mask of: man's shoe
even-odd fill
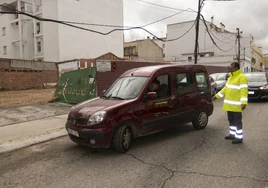
[[[236,139],[232,141],[232,144],[238,144],[243,143],[243,139]]]
[[[235,139],[235,136],[233,135],[229,135],[225,137],[226,140],[230,140]]]

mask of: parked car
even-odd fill
[[[209,76],[204,66],[200,65],[189,65],[185,66],[171,65],[161,65],[159,66],[151,66],[138,68],[127,71],[116,80],[112,86],[99,97],[81,103],[76,105],[70,110],[66,124],[66,128],[71,140],[81,145],[96,148],[113,148],[120,152],[126,152],[131,146],[133,139],[168,129],[179,124],[192,122],[194,128],[199,129],[204,129],[207,125],[209,116],[213,113],[213,104],[211,100],[211,88],[209,82]]]
[[[217,84],[214,79],[210,76],[209,76],[211,87],[211,94],[212,96],[216,95],[217,91]]]
[[[217,92],[221,90],[225,85],[230,75],[228,74],[230,73],[213,73],[215,74],[210,74],[210,75],[214,80],[217,84]]]
[[[251,99],[268,99],[268,73],[264,72],[252,72],[248,73],[245,73],[248,79],[248,98]]]

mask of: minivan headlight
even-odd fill
[[[87,126],[88,125],[92,125],[97,124],[103,121],[106,115],[106,111],[101,111],[97,112],[92,115],[91,116],[88,120]]]
[[[259,88],[259,89],[263,90],[268,89],[268,85],[266,85]]]

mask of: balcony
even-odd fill
[[[20,42],[20,39],[16,39],[12,41],[12,44],[15,44]],[[23,40],[22,39],[22,43],[23,45],[27,43],[27,41]]]
[[[40,5],[36,5],[36,7],[33,14],[35,16],[40,16],[42,13],[42,6]]]

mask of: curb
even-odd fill
[[[6,153],[7,153],[20,149],[31,146],[37,144],[45,142],[58,138],[62,137],[67,135],[67,132],[65,128],[58,128],[60,129],[56,129],[43,133],[45,134],[38,135],[34,135],[30,137],[21,138],[14,140],[7,141],[0,143],[0,155]]]

